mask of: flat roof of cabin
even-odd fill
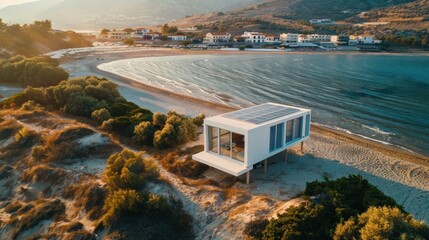
[[[285,105],[281,104],[273,103],[265,103],[231,112],[212,117],[205,119],[209,122],[218,122],[223,124],[236,126],[245,129],[249,129],[264,125],[276,120],[289,117],[289,116],[298,115],[303,113],[310,112],[310,110],[302,108]]]

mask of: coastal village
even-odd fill
[[[153,43],[168,42],[170,46],[184,48],[212,49],[215,48],[240,48],[240,50],[248,48],[286,49],[290,50],[294,49],[305,50],[333,50],[354,51],[358,50],[365,51],[380,51],[384,49],[383,40],[378,40],[375,35],[370,34],[350,35],[344,35],[312,34],[295,33],[267,34],[267,33],[252,31],[244,31],[242,34],[234,35],[226,31],[222,32],[207,32],[204,38],[195,37],[196,33],[203,35],[196,27],[185,27],[179,28],[173,33],[162,33],[155,30],[144,28],[131,29],[131,28],[121,30],[113,29],[105,29],[100,33],[93,36],[97,41],[121,41],[130,40],[136,44],[145,44],[149,42]],[[311,23],[325,22],[330,19],[311,19]]]

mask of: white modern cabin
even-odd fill
[[[254,165],[264,161],[265,170],[268,158],[303,142],[309,138],[310,133],[311,111],[312,110],[273,103],[266,103],[204,119],[204,151],[194,155],[191,157],[195,160],[232,175],[239,176],[246,173],[246,182],[249,184],[250,172],[254,167]]]

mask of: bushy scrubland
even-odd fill
[[[105,201],[103,209],[106,213],[103,218],[104,227],[110,227],[110,231],[119,235],[126,239],[192,239],[192,218],[182,210],[182,203],[171,197],[168,199],[164,197],[150,192],[146,187],[147,181],[156,181],[159,177],[158,169],[153,159],[144,156],[144,153],[137,153],[127,150],[121,152],[113,155],[109,158],[107,167],[104,177],[108,187],[108,195]]]
[[[45,56],[41,56],[29,58],[22,56],[15,56],[8,59],[4,59],[0,58],[0,83],[6,83],[17,84],[23,87],[31,86],[32,87],[46,87],[56,85],[62,81],[68,79],[68,73],[59,66],[59,61]]]
[[[60,82],[58,85],[38,88],[28,87],[23,92],[9,98],[0,103],[0,107],[5,108],[16,107],[28,109],[33,109],[36,107],[42,107],[46,109],[59,110],[72,115],[81,117],[90,118],[100,125],[100,129],[117,134],[123,137],[132,139],[136,145],[154,146],[160,148],[168,148],[177,146],[195,138],[197,126],[201,126],[205,115],[200,115],[193,119],[173,111],[168,112],[167,115],[158,112],[154,114],[150,111],[142,108],[131,102],[126,101],[119,93],[116,85],[104,78],[90,77],[78,78]]]
[[[304,194],[307,201],[296,207],[289,207],[285,213],[279,214],[277,219],[273,219],[268,222],[262,219],[250,222],[245,229],[246,234],[256,239],[274,240],[307,239],[376,239],[427,239],[429,232],[429,228],[421,222],[415,220],[407,213],[391,198],[387,196],[360,176],[352,175],[335,180],[326,179],[322,182],[315,181],[307,184]]]

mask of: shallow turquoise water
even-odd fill
[[[231,105],[248,106],[254,103],[263,103],[269,101],[312,108],[314,122],[380,141],[404,147],[410,150],[429,155],[429,57],[425,56],[359,55],[340,55],[318,54],[288,55],[256,54],[258,55],[210,55],[159,57],[122,60],[102,65],[100,68],[159,87],[216,102],[223,102]]]

